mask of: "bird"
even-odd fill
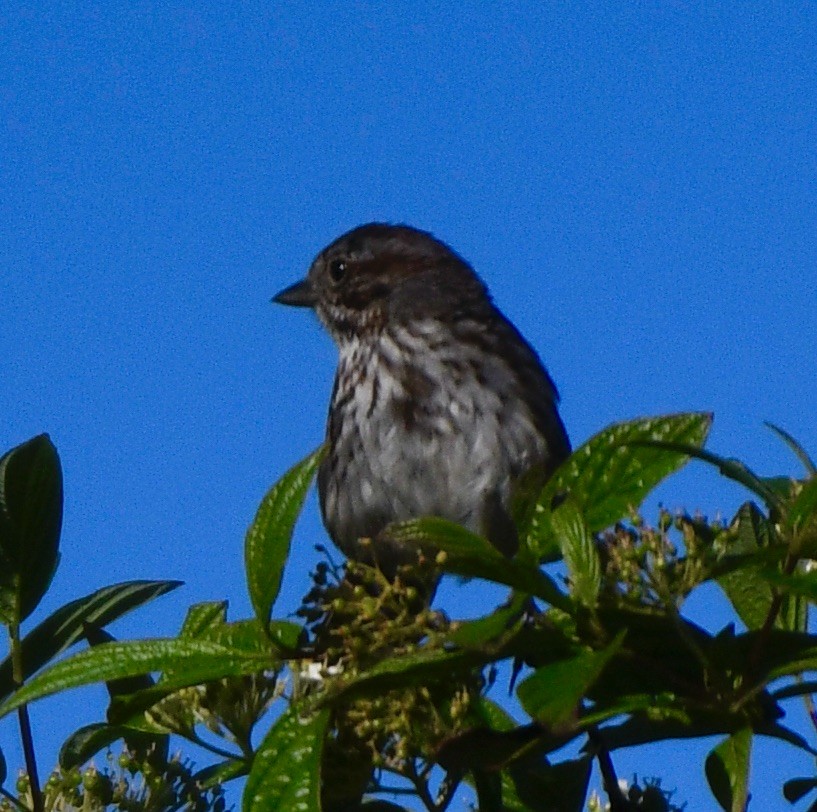
[[[306,276],[273,296],[274,303],[312,309],[338,348],[338,362],[328,411],[325,454],[317,474],[320,509],[329,537],[348,558],[375,566],[392,581],[403,566],[417,560],[417,551],[387,535],[390,523],[428,516],[445,518],[487,538],[505,556],[515,555],[519,540],[510,513],[515,484],[532,471],[543,481],[570,455],[570,442],[558,410],[558,390],[535,350],[494,303],[486,285],[464,258],[430,233],[407,225],[373,222],[356,227],[336,239],[316,256]]]

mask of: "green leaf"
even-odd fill
[[[790,434],[780,427],[766,420],[765,425],[769,428],[783,440],[793,452],[803,465],[809,476],[813,477],[817,476],[817,467],[800,443]]]
[[[245,542],[245,564],[249,593],[256,616],[264,629],[268,626],[273,605],[279,593],[284,568],[289,552],[294,526],[317,468],[325,452],[325,447],[321,447],[286,473],[266,494],[248,531]]]
[[[686,413],[652,418],[644,418],[612,425],[596,435],[574,452],[549,481],[542,491],[534,508],[525,540],[528,548],[539,558],[549,559],[557,557],[559,551],[551,521],[551,511],[554,499],[561,494],[567,494],[575,500],[591,533],[597,532],[615,523],[641,504],[646,496],[659,482],[682,466],[689,459],[686,452],[652,446],[653,441],[668,441],[688,443],[696,447],[704,442],[711,424],[711,415],[704,413]]]
[[[207,631],[218,627],[226,623],[227,611],[227,601],[216,601],[194,604],[189,608],[181,629],[179,633],[180,638],[195,639],[203,636]]]
[[[47,435],[42,434],[16,447],[0,458],[0,621],[7,625],[21,623],[36,607],[50,584],[59,560],[58,548],[62,521],[63,495],[62,471],[57,451]]]
[[[212,642],[165,638],[124,642],[106,643],[61,661],[36,676],[0,705],[0,718],[26,703],[71,688],[98,682],[125,678],[156,671],[169,670],[184,673],[190,685],[224,677],[259,672],[270,665],[270,656],[262,653],[232,649]]]
[[[813,602],[817,602],[817,571],[803,572],[796,572],[791,575],[787,575],[775,569],[758,569],[758,576],[778,590],[791,595],[797,595],[805,597]]]
[[[705,770],[711,791],[722,808],[728,812],[744,812],[748,804],[749,792],[749,772],[752,737],[752,729],[744,728],[725,739],[712,750],[706,759]]]
[[[570,613],[574,608],[571,600],[559,590],[554,581],[541,570],[536,563],[519,558],[507,559],[486,539],[473,533],[454,523],[437,517],[427,517],[391,525],[388,531],[391,538],[402,544],[414,544],[428,548],[430,555],[442,550],[443,556],[437,555],[438,564],[444,571],[468,577],[478,577],[492,582],[504,584],[520,591],[540,598],[544,601]]]
[[[194,605],[190,608],[180,633],[180,637],[191,639],[205,639],[240,648],[252,648],[269,651],[271,642],[280,650],[291,651],[297,648],[303,632],[301,625],[288,621],[271,621],[265,633],[256,619],[227,623],[226,618],[227,601],[223,602],[208,602]]]
[[[79,767],[102,750],[108,747],[114,742],[121,739],[128,733],[132,732],[122,727],[105,723],[95,723],[83,727],[71,734],[62,745],[59,755],[59,764],[62,770],[67,771],[75,767]]]
[[[525,601],[524,596],[515,595],[509,604],[501,607],[492,613],[476,620],[462,621],[452,624],[452,630],[448,635],[448,641],[457,647],[480,650],[499,639],[515,633],[524,617]]]
[[[580,511],[573,498],[569,498],[551,514],[552,527],[560,543],[564,560],[568,570],[571,593],[579,602],[590,608],[595,608],[601,584],[601,563],[594,538],[587,527]]]
[[[773,600],[773,592],[767,579],[760,574],[764,563],[758,555],[758,565],[743,565],[741,568],[724,574],[717,578],[717,582],[724,591],[744,624],[750,629],[760,629],[764,624]],[[736,530],[737,536],[729,551],[729,558],[756,554],[769,547],[774,537],[774,528],[753,502],[746,502],[741,506],[732,523],[732,527]]]
[[[329,712],[327,708],[310,716],[306,715],[303,708],[293,704],[271,729],[257,750],[244,792],[242,806],[243,812],[268,812],[272,810],[296,810],[300,812],[320,812],[320,766],[324,740],[329,719]]]
[[[817,476],[807,481],[788,508],[786,519],[787,526],[793,534],[797,537],[798,549],[805,543],[810,546],[817,546],[817,494]]]
[[[609,646],[599,651],[590,651],[540,667],[520,684],[517,690],[519,700],[528,714],[539,721],[554,727],[560,727],[574,720],[581,700],[620,648],[625,636],[623,630]]]
[[[230,759],[204,768],[196,773],[193,777],[196,784],[204,788],[211,788],[216,786],[225,784],[226,782],[245,775],[249,772],[249,767],[246,761],[238,759]]]
[[[151,688],[154,684],[153,678],[148,674],[140,674],[135,676],[106,681],[106,685],[110,698],[114,699],[119,696],[128,695],[140,690]],[[98,626],[86,623],[85,632],[89,645],[94,647],[117,640],[110,633]]]
[[[84,626],[87,622],[103,627],[134,609],[180,586],[180,581],[131,581],[105,587],[61,607],[24,637],[21,644],[24,669],[23,678],[27,680],[44,665],[84,637]],[[16,689],[12,674],[12,662],[9,656],[0,665],[0,700],[4,699]]]
[[[762,478],[757,475],[747,466],[739,460],[722,457],[692,444],[676,441],[650,441],[649,445],[658,449],[677,452],[708,463],[717,468],[723,476],[744,486],[751,492],[760,497],[769,509],[778,512],[784,507],[784,495],[785,489],[778,480]],[[785,478],[785,484],[791,481]]]
[[[474,667],[499,659],[504,655],[502,651],[491,652],[462,650],[453,652],[421,649],[417,653],[397,656],[379,662],[371,668],[351,678],[346,682],[339,686],[337,696],[357,695],[361,694],[374,695],[400,687],[416,685],[425,685],[436,680],[452,679],[454,675],[470,671]]]

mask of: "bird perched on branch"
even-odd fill
[[[487,537],[504,554],[513,555],[519,542],[509,511],[514,484],[531,470],[547,477],[570,453],[569,441],[557,409],[558,391],[537,354],[492,301],[487,288],[467,262],[431,234],[407,226],[370,223],[344,234],[318,254],[304,279],[279,292],[272,301],[313,309],[338,346],[339,360],[328,415],[327,452],[317,475],[323,521],[333,542],[349,557],[376,565],[391,579],[401,565],[416,560],[416,552],[388,537],[384,530],[391,522],[432,515],[449,519]]]

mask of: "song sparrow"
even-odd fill
[[[502,552],[513,555],[518,543],[509,513],[512,485],[532,468],[547,476],[569,453],[569,441],[557,410],[558,392],[535,351],[492,302],[485,285],[465,261],[431,234],[406,226],[373,223],[351,230],[324,249],[311,264],[307,277],[275,295],[273,302],[313,308],[339,348],[339,359],[327,424],[328,452],[317,474],[323,520],[333,541],[349,557],[375,564],[392,579],[398,566],[417,557],[381,532],[390,522],[431,515],[447,518],[487,537]]]

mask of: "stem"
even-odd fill
[[[598,728],[592,727],[587,730],[588,738],[593,746],[602,776],[604,789],[610,801],[611,812],[629,812],[631,806],[622,793],[609,751]]]
[[[242,758],[242,753],[237,753],[224,749],[205,740],[193,732],[192,734],[178,734],[183,736],[193,743],[208,751],[222,758],[233,760],[241,760]],[[245,758],[248,754],[244,751],[243,755]]]
[[[5,798],[18,809],[24,812],[29,812],[28,807],[4,788],[0,787],[0,795]]]
[[[44,812],[44,804],[40,785],[30,721],[27,705],[23,704],[18,710],[18,717],[25,762],[30,784],[33,807],[33,812]],[[9,625],[9,632],[11,643],[12,677],[15,687],[22,687],[24,680],[24,671],[22,657],[22,649],[19,632],[19,626],[16,622]]]
[[[438,808],[433,797],[431,795],[425,781],[417,771],[416,765],[413,761],[409,761],[406,767],[404,774],[412,783],[419,799],[430,812],[434,812]]]

